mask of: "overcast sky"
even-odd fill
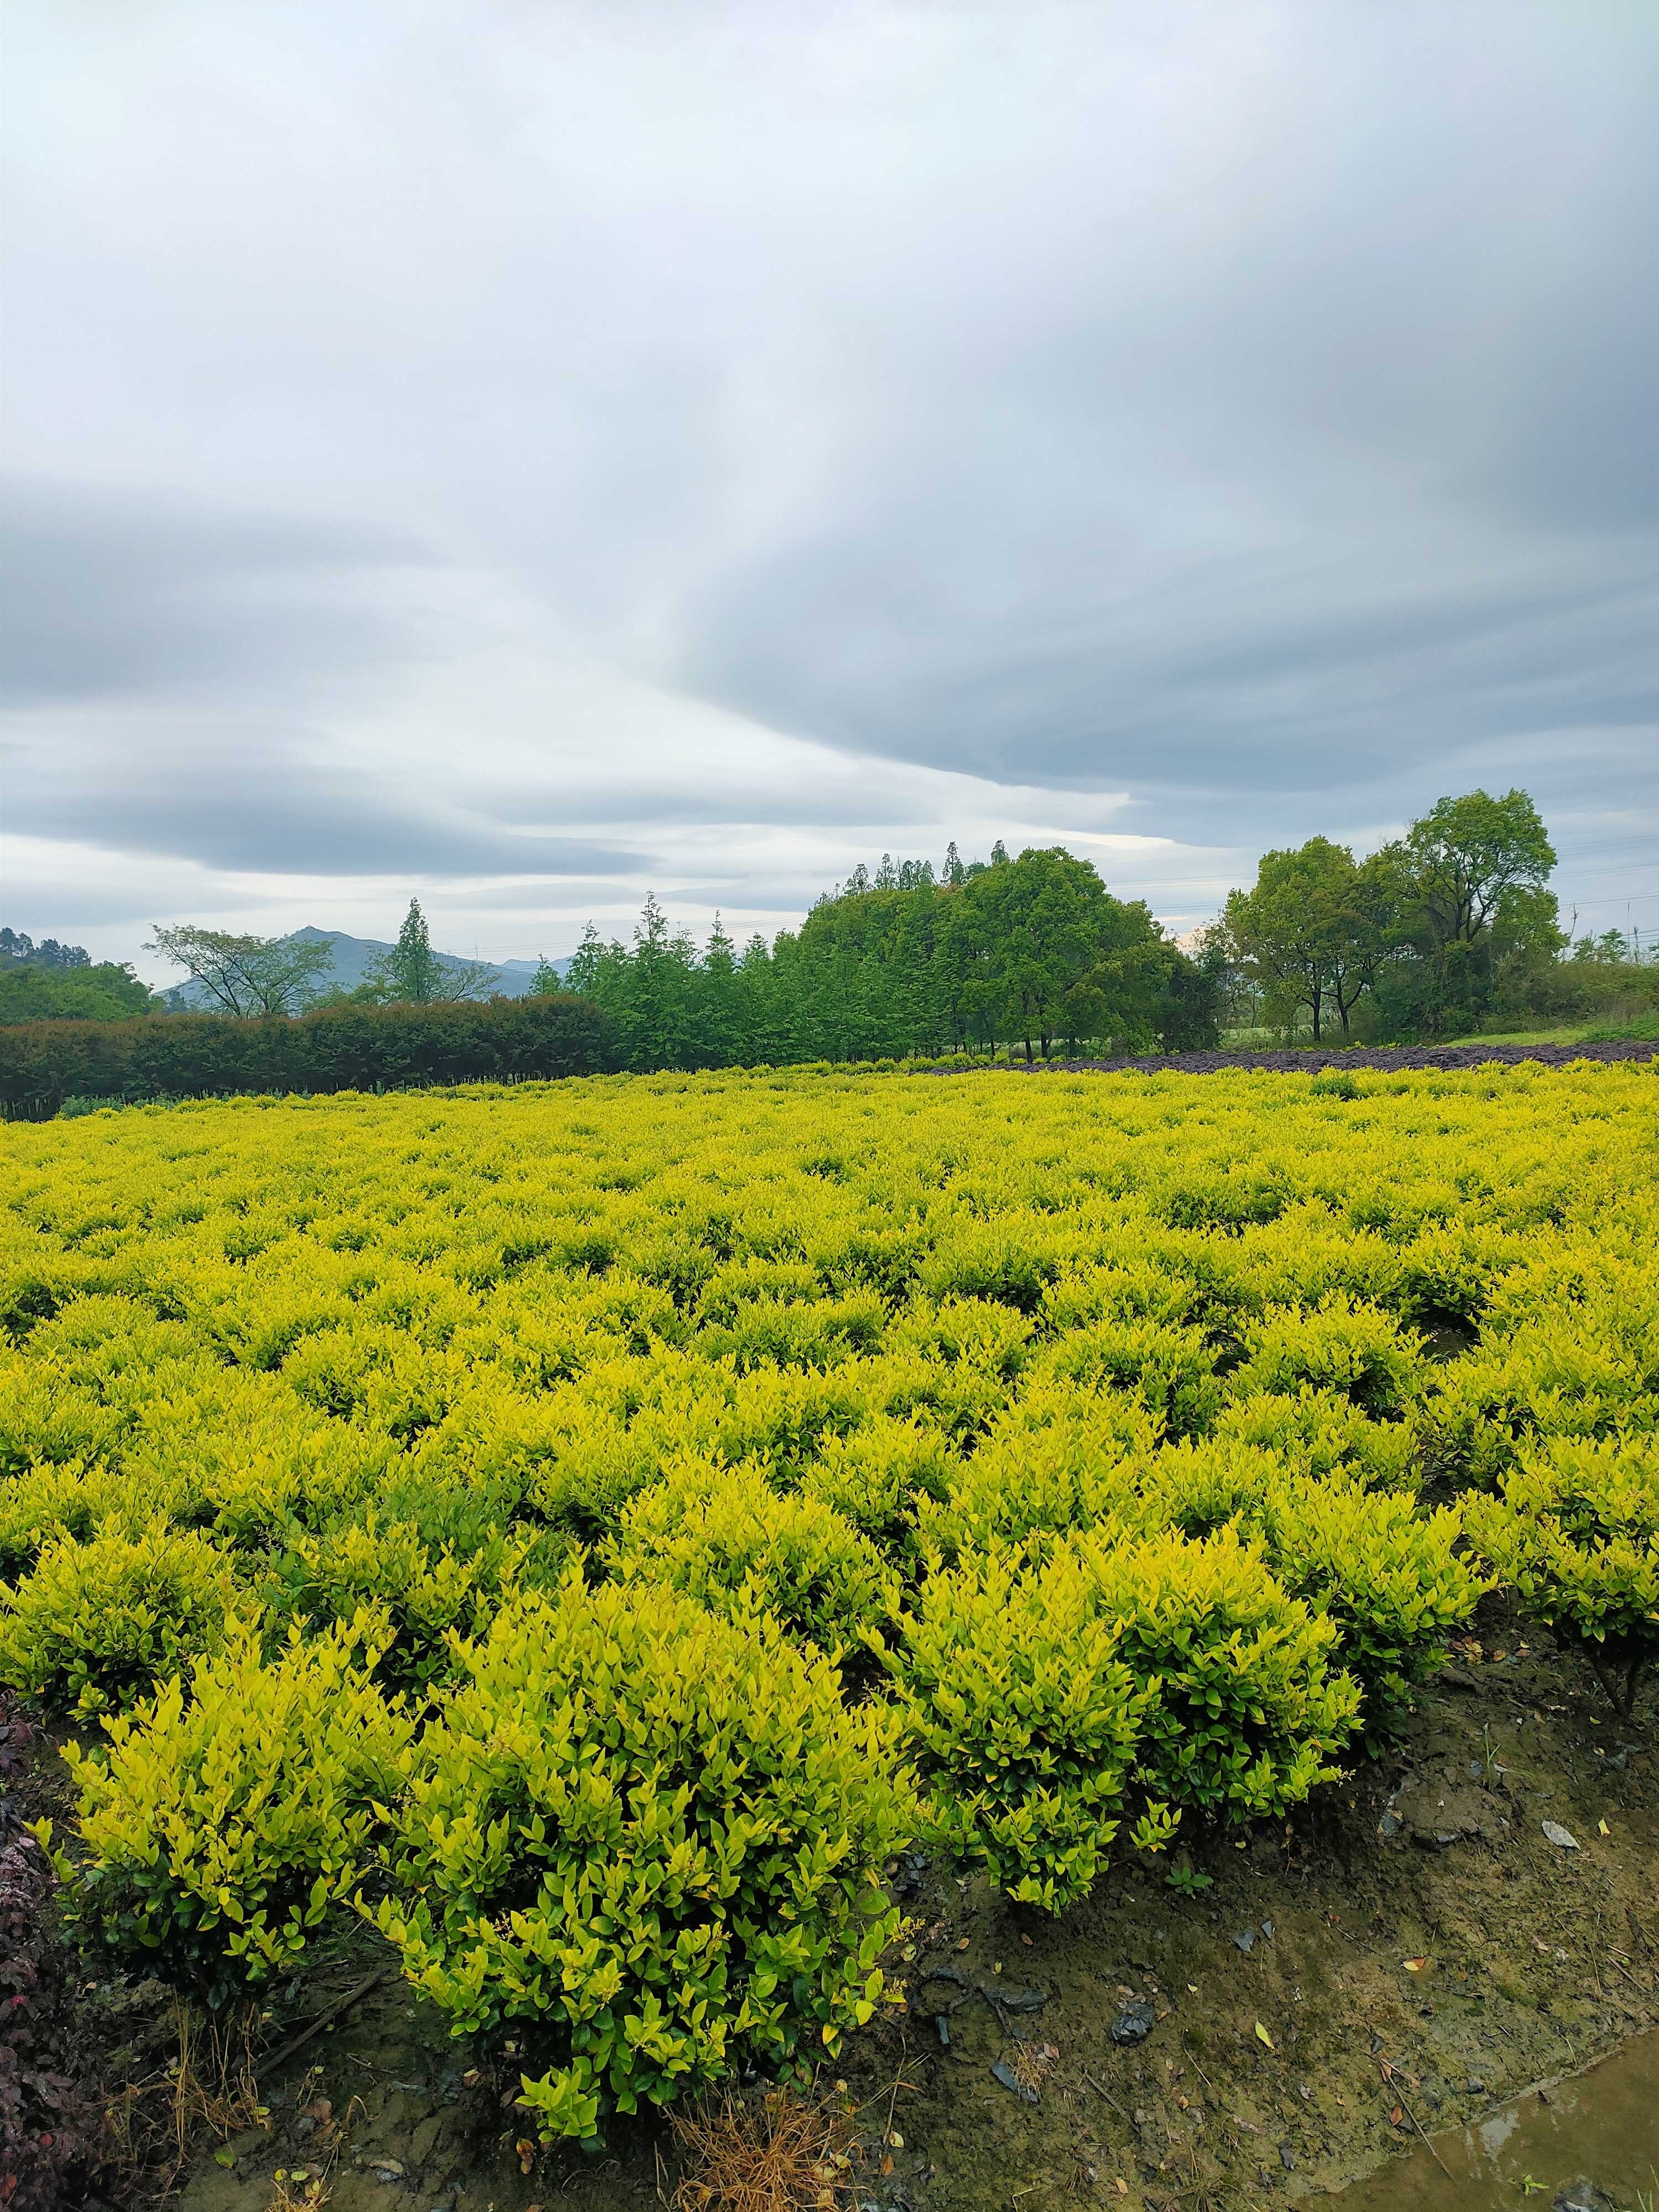
[[[1650,0],[12,0],[6,40],[3,920],[132,958],[155,921],[389,935],[416,890],[444,946],[501,957],[571,950],[587,916],[622,927],[648,887],[698,930],[719,907],[737,934],[781,927],[858,860],[1063,840],[1179,928],[1205,918],[1265,848],[1322,831],[1369,848],[1449,791],[1524,784],[1545,810],[1583,925],[1659,924],[1659,12]]]

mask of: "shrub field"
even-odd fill
[[[1645,1695],[1659,1632],[1659,1073],[1631,1064],[1401,1073],[924,1078],[813,1069],[129,1109],[0,1133],[0,1683],[73,1726],[74,1810],[51,1840],[78,1939],[212,2007],[265,1995],[355,1915],[455,2032],[510,2058],[531,2133],[575,2140],[737,2072],[799,2073],[879,2011],[900,1923],[891,1869],[913,1847],[1045,1915],[1075,1908],[1111,1866],[1290,1816],[1376,1752],[1494,1589],[1585,1661],[1621,1713]]]

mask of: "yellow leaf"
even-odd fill
[[[1270,2051],[1277,2051],[1271,2035],[1259,2019],[1255,2025],[1255,2033],[1257,2039]]]

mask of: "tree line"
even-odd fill
[[[1431,1042],[1495,1026],[1572,1020],[1652,1001],[1659,969],[1615,932],[1570,944],[1548,883],[1557,856],[1530,796],[1477,791],[1440,800],[1400,837],[1365,857],[1322,836],[1262,856],[1252,886],[1234,890],[1215,923],[1177,944],[1141,902],[1117,898],[1089,862],[1057,846],[963,861],[953,841],[938,869],[927,859],[860,865],[815,903],[799,928],[736,944],[719,919],[701,947],[650,896],[629,941],[603,939],[591,923],[563,981],[544,959],[531,990],[539,999],[574,993],[602,1015],[613,1063],[636,1070],[1017,1052],[1024,1056],[1203,1049],[1243,1031],[1325,1041]],[[328,988],[329,943],[234,934],[185,924],[155,930],[150,946],[181,969],[196,1003],[236,1018],[295,1016],[320,1006],[428,1007],[488,1001],[499,971],[434,951],[419,902],[412,899],[398,939],[355,989]],[[0,1023],[61,1017],[112,1019],[161,1007],[126,967],[92,967],[83,949],[0,932]]]
[[[1571,1020],[1631,996],[1651,998],[1659,971],[1617,932],[1570,945],[1547,882],[1557,858],[1530,796],[1478,791],[1440,800],[1400,838],[1364,859],[1323,836],[1262,856],[1254,885],[1232,891],[1218,921],[1177,945],[1140,902],[1114,897],[1091,864],[1057,847],[1010,854],[999,841],[987,862],[963,863],[953,842],[938,872],[926,859],[858,868],[813,907],[799,930],[736,946],[719,921],[702,950],[650,899],[629,944],[603,941],[590,924],[564,987],[596,1000],[612,1020],[624,1065],[636,1069],[1015,1050],[1029,1060],[1053,1053],[1182,1051],[1214,1047],[1226,1030],[1263,1030],[1284,1038],[1419,1043],[1473,1032],[1496,1018]]]
[[[611,1020],[624,1066],[635,1069],[865,1060],[993,1051],[1009,1044],[1030,1059],[1110,1044],[1120,1050],[1200,1048],[1218,1042],[1222,998],[1218,963],[1190,957],[1166,935],[1145,903],[1114,897],[1091,864],[1059,848],[1029,849],[1012,859],[1000,843],[988,862],[963,863],[953,842],[938,876],[928,861],[884,862],[873,876],[862,867],[816,903],[798,930],[751,938],[739,949],[719,921],[702,949],[649,898],[631,943],[604,942],[590,924],[562,987],[597,1001]]]
[[[1482,790],[1441,799],[1404,835],[1364,859],[1322,836],[1262,856],[1254,887],[1233,891],[1212,935],[1230,977],[1230,1006],[1283,1032],[1306,1028],[1316,1041],[1421,1042],[1472,1033],[1498,1020],[1571,1019],[1659,982],[1659,974],[1618,931],[1570,943],[1547,880],[1557,862],[1543,820],[1528,793],[1515,788],[1497,798]]]

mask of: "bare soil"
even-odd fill
[[[1488,2114],[1529,2084],[1573,2074],[1659,2019],[1659,1779],[1653,1754],[1659,1697],[1650,1681],[1633,1723],[1619,1723],[1581,1662],[1529,1643],[1493,1601],[1389,1750],[1289,1823],[1199,1840],[1176,1861],[1209,1884],[1174,1889],[1164,1862],[1129,1863],[1057,1923],[915,1857],[898,1870],[910,1923],[890,1968],[904,1996],[849,2046],[819,2089],[853,2107],[864,2148],[848,2203],[880,2212],[1054,2212],[1060,2207],[1258,2208],[1330,2190],[1410,2152],[1425,2135]],[[387,1959],[371,1932],[352,1928],[330,1946],[260,2029],[262,2121],[201,2142],[171,2198],[186,2212],[249,2212],[323,2203],[341,2212],[513,2212],[556,2202],[574,2212],[620,2212],[672,2201],[678,2168],[666,2128],[629,2125],[597,2156],[518,2150],[514,2070],[447,2038],[440,2018],[392,1975],[331,2014]],[[109,2091],[164,2068],[173,2028],[161,1988],[116,1978],[82,1982],[81,2029]],[[103,2177],[101,2203],[155,2203],[155,2167]],[[325,2014],[331,2021],[286,2059],[282,2048]]]

